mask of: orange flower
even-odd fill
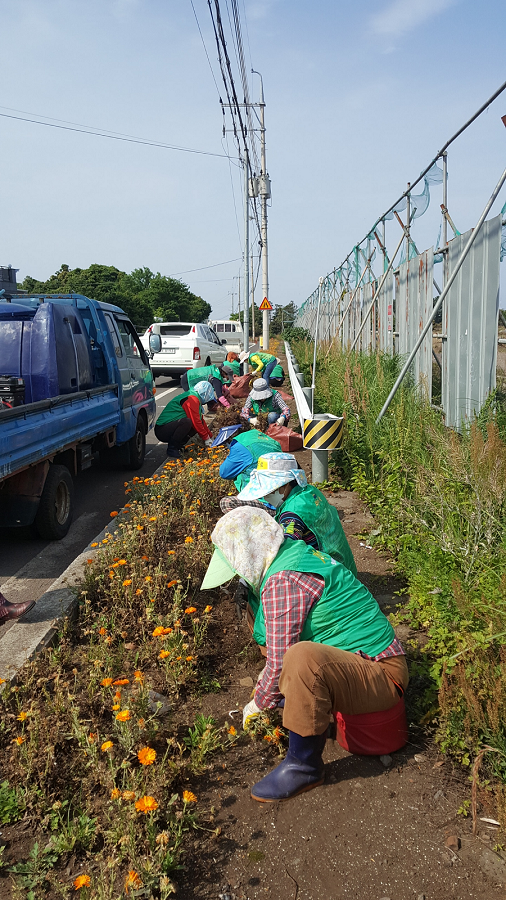
[[[131,801],[135,799],[135,793],[136,792],[127,790],[122,792],[122,799],[126,800],[127,801]]]
[[[116,720],[123,722],[128,721],[130,718],[130,711],[127,709],[124,710],[116,714]]]
[[[189,536],[188,535],[185,539],[185,543],[187,544],[195,542],[194,541],[193,537]]]
[[[186,790],[183,793],[182,798],[184,803],[197,802],[197,796],[190,791]]]
[[[25,743],[26,738],[21,736],[19,736],[14,739],[13,738],[13,743],[15,743],[19,746],[21,746],[24,741]]]
[[[118,515],[118,511],[114,511],[110,512],[110,517],[116,517]]]
[[[115,703],[112,707],[112,711],[115,711],[120,710],[120,703]]]
[[[207,605],[204,610],[205,615],[206,614],[211,612],[213,607],[209,605]]]
[[[109,741],[104,742],[101,747],[101,751],[106,752],[107,752],[113,748],[113,742],[109,740]]]
[[[145,747],[139,750],[137,755],[140,763],[146,766],[153,764],[156,758],[156,752],[153,748]]]
[[[87,564],[92,564],[94,560],[92,558],[88,558],[90,559],[87,559]]]
[[[96,733],[90,733],[88,736],[88,742],[91,744],[95,743],[97,735]]]
[[[102,636],[104,636],[107,632],[104,626],[99,629],[99,634]]]
[[[120,686],[129,684],[129,679],[125,678],[121,678],[123,679],[118,679],[113,682],[114,687],[115,686],[120,685],[122,685]]]
[[[91,884],[90,876],[86,875],[80,875],[73,882],[75,890],[78,890],[84,887],[89,887]]]
[[[228,734],[232,736],[234,736],[238,733],[233,725],[228,729]]]
[[[185,609],[185,614],[192,614],[196,612],[197,611],[195,607],[192,606]]]
[[[98,542],[94,542],[89,545],[91,546],[89,547],[94,548],[98,546]]]
[[[135,593],[138,597],[138,595],[142,594],[142,589],[138,589],[140,588],[136,589]]]
[[[121,795],[121,791],[117,788],[115,788],[111,790],[111,799],[118,799]]]
[[[150,576],[146,576],[145,578],[145,582],[148,583],[152,581],[152,577]]]
[[[139,670],[135,670],[133,674],[134,676],[135,681],[139,683],[143,683],[144,679],[144,677],[143,673]]]
[[[175,551],[173,550],[169,550],[168,553],[168,555],[174,555],[175,553]]]
[[[129,888],[137,889],[142,887],[142,882],[137,872],[131,869],[126,877],[124,883],[125,891],[128,895]]]
[[[142,561],[148,561],[149,559],[149,557],[145,555],[144,555],[141,557]]]
[[[138,800],[135,804],[136,810],[145,814],[149,812],[154,811],[158,808],[158,804],[156,800],[151,796],[146,795]]]
[[[159,654],[159,658],[162,659],[164,659],[170,656],[170,652],[162,649]]]
[[[155,516],[151,517],[149,517],[149,521],[156,521],[157,519],[157,517]]]
[[[127,561],[124,559],[119,559],[117,564],[120,566],[127,565]]]
[[[101,682],[101,686],[107,687],[112,685],[113,683],[113,679],[111,678],[104,678]]]
[[[169,588],[177,584],[177,579],[175,579],[167,583],[167,587]]]
[[[140,718],[137,723],[140,729],[144,729],[145,725],[145,720],[142,718]]]
[[[125,579],[123,582],[123,586],[126,587],[130,586],[132,583],[132,579]]]
[[[173,628],[161,626],[157,626],[152,633],[153,637],[158,637],[166,635],[172,633]]]

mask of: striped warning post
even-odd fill
[[[304,420],[304,437],[303,444],[306,449],[319,450],[331,450],[339,448],[342,444],[344,427],[344,417],[339,418],[313,418]]]

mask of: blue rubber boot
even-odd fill
[[[176,447],[172,445],[168,445],[167,448],[167,454],[166,454],[169,459],[178,459],[182,458],[180,453],[179,448]]]
[[[274,770],[252,787],[251,797],[260,802],[272,802],[289,799],[322,784],[324,780],[324,767],[322,759],[322,755],[326,740],[326,732],[321,735],[303,737],[293,732],[289,732],[289,749],[286,757]]]

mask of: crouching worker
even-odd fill
[[[227,408],[231,405],[229,398],[227,385],[232,382],[234,373],[231,368],[223,364],[206,366],[190,369],[181,376],[180,383],[184,391],[191,391],[198,382],[203,381],[208,381],[214,389],[215,395],[215,399],[223,406]]]
[[[276,510],[275,517],[283,529],[286,537],[296,540],[302,540],[307,544],[330,555],[342,563],[356,576],[357,571],[352,552],[342,527],[337,509],[330,504],[322,492],[313,485],[308,484],[304,470],[299,468],[296,458],[290,453],[268,452],[258,458],[257,468],[250,471],[247,484],[241,488],[237,498],[229,498],[244,503],[262,500]]]
[[[167,444],[167,457],[178,459],[182,448],[190,438],[198,434],[208,448],[212,445],[212,435],[203,417],[203,411],[202,404],[212,403],[216,401],[214,389],[208,381],[202,381],[194,385],[192,390],[183,392],[168,402],[156,421],[154,431],[158,440]]]
[[[201,589],[211,589],[240,574],[260,598],[254,632],[257,643],[266,645],[267,663],[256,687],[254,697],[243,709],[243,727],[247,727],[260,711],[277,707],[284,698],[283,723],[289,732],[289,749],[285,759],[251,789],[252,798],[261,802],[285,800],[324,783],[324,768],[322,758],[330,716],[338,711],[344,714],[362,714],[389,710],[397,704],[408,684],[408,672],[403,650],[390,623],[370,593],[343,564],[300,541],[285,540],[282,527],[261,509],[244,507],[229,512],[219,520],[212,534],[215,549]]]
[[[235,376],[239,376],[242,374],[241,369],[241,364],[239,356],[236,352],[232,351],[228,351],[226,359],[226,368],[230,368]]]
[[[239,356],[240,362],[248,364],[255,367],[252,374],[264,378],[269,385],[271,375],[276,366],[279,364],[279,360],[273,355],[267,352],[257,350],[252,352],[246,351],[242,351]]]
[[[258,460],[266,454],[281,451],[281,446],[278,441],[253,428],[245,432],[237,435],[230,442],[230,452],[220,466],[219,473],[221,478],[227,480],[233,480],[238,492],[248,485],[251,472],[257,469]],[[237,498],[224,498],[231,501]]]
[[[253,425],[257,424],[259,414],[267,414],[269,425],[276,423],[280,425],[286,425],[290,417],[290,410],[278,391],[272,389],[262,377],[254,381],[252,389],[249,394],[241,411],[241,416]]]

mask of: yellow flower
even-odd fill
[[[197,801],[197,796],[190,791],[186,790],[183,793],[182,798],[184,803],[198,802]]]
[[[145,814],[149,812],[154,811],[158,808],[158,804],[156,800],[151,796],[147,795],[139,799],[135,804],[136,810]]]
[[[130,718],[130,711],[127,709],[124,710],[116,714],[116,720],[123,722],[128,721]]]
[[[204,610],[205,615],[206,614],[211,612],[213,607],[211,605],[207,605]]]
[[[136,589],[135,593],[138,597],[138,595],[142,594],[142,589],[138,589],[140,588]]]
[[[137,755],[140,763],[145,766],[153,764],[156,758],[156,752],[153,748],[145,747],[139,750]]]
[[[2,684],[6,682],[6,680],[2,678],[0,678],[0,684]]]
[[[195,607],[192,606],[185,609],[185,614],[192,614],[196,612],[197,611]]]
[[[194,541],[193,537],[189,536],[188,535],[185,539],[185,543],[187,544],[195,542]]]
[[[121,795],[121,791],[117,788],[115,788],[111,790],[111,799],[118,799]]]
[[[75,890],[78,890],[84,887],[89,887],[91,884],[90,876],[86,875],[80,875],[73,882]]]
[[[162,649],[159,654],[159,658],[162,659],[164,659],[170,656],[170,652]]]
[[[104,742],[101,747],[101,751],[106,752],[107,752],[113,748],[113,742],[109,740],[109,741]]]
[[[157,517],[155,516],[149,518],[149,521],[156,521],[157,519]]]
[[[125,891],[127,895],[130,888],[138,889],[142,887],[142,882],[137,872],[130,870],[124,881]]]
[[[119,703],[117,703],[112,706],[112,711],[116,711],[120,709],[121,708]]]
[[[152,581],[152,577],[150,576],[146,576],[145,578],[145,582],[148,583]]]
[[[17,717],[17,720],[22,722],[26,720],[28,718],[29,714],[29,712],[21,711]]]

